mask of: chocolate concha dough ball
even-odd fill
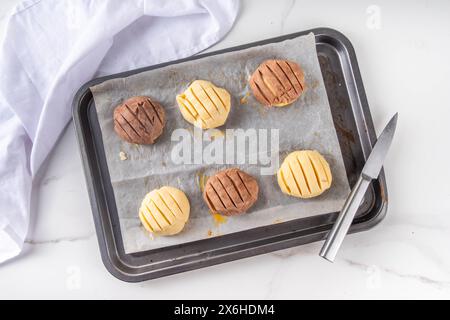
[[[145,96],[136,96],[125,101],[114,110],[114,130],[122,139],[128,142],[138,144],[153,144],[162,133],[165,125],[165,113],[163,107],[158,103]]]
[[[300,66],[296,62],[285,60],[267,60],[260,65],[252,75],[249,82],[253,93],[256,99],[261,103],[267,106],[271,106],[282,107],[291,104],[299,98],[306,88],[304,74]]]
[[[247,211],[258,199],[259,186],[255,178],[248,174],[236,168],[230,168],[216,173],[215,175],[209,178],[204,188],[203,197],[209,208],[212,212],[227,216],[238,215]]]

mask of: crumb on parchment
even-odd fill
[[[121,161],[127,160],[128,158],[127,154],[125,152],[121,151],[119,153],[119,157]]]

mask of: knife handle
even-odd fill
[[[357,181],[345,203],[337,219],[328,235],[326,240],[320,252],[320,256],[331,262],[333,262],[340,247],[349,229],[357,211],[364,197],[366,191],[371,181],[371,178],[366,178],[361,175]]]

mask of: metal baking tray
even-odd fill
[[[350,41],[338,31],[326,28],[317,28],[187,58],[92,80],[80,88],[73,101],[73,116],[79,144],[102,260],[109,272],[119,279],[130,282],[136,282],[165,276],[283,249],[316,241],[323,240],[337,217],[337,212],[304,218],[207,239],[136,253],[126,254],[124,250],[116,204],[110,179],[92,94],[89,88],[112,78],[124,77],[174,64],[266,44],[279,42],[301,36],[313,32],[315,36],[318,56],[341,149],[350,186],[353,186],[376,140],[376,136],[355,53]],[[359,232],[372,228],[384,218],[387,208],[387,192],[384,172],[382,170],[378,179],[373,181],[351,227],[350,232]]]

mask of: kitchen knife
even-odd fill
[[[333,263],[339,248],[343,241],[348,231],[358,209],[362,201],[366,191],[372,179],[376,179],[378,176],[392,141],[396,127],[398,114],[397,112],[388,123],[379,137],[368,158],[360,176],[345,203],[336,221],[328,235],[326,240],[320,252],[320,256]]]

